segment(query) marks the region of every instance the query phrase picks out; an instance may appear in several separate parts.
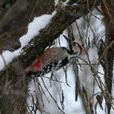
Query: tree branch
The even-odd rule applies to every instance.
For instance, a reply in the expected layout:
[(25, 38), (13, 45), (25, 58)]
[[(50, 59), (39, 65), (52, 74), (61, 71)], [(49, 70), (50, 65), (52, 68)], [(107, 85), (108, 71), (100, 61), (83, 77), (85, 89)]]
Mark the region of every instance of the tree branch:
[[(46, 13), (51, 13), (53, 8), (53, 2), (55, 1), (49, 0), (31, 0), (3, 0), (3, 2), (13, 2), (15, 3), (11, 4), (10, 8), (3, 8), (1, 4), (0, 9), (0, 54), (1, 54), (3, 50), (8, 50), (13, 51), (19, 48), (20, 48), (20, 44), (19, 39), (25, 32), (26, 34), (26, 28), (28, 24), (34, 17), (39, 16)], [(6, 5), (7, 5), (7, 3), (3, 3)]]
[[(10, 67), (5, 68), (8, 69), (9, 69), (13, 67), (15, 68), (14, 64), (18, 62), (25, 68), (34, 60), (36, 56), (42, 52), (45, 48), (47, 46), (55, 40), (63, 31), (64, 30), (77, 19), (81, 17), (86, 15), (96, 7), (99, 5), (100, 5), (101, 1), (100, 0), (96, 0), (96, 2), (93, 0), (88, 0), (88, 4), (86, 0), (83, 0), (83, 2), (77, 5), (68, 5), (60, 4), (59, 3), (60, 7), (57, 7), (57, 12), (54, 17), (53, 17), (51, 21), (44, 29), (40, 31), (40, 34), (33, 39), (23, 50), (24, 54), (23, 52), (19, 57), (14, 60), (13, 61), (10, 65)], [(32, 44), (34, 45), (31, 45)]]

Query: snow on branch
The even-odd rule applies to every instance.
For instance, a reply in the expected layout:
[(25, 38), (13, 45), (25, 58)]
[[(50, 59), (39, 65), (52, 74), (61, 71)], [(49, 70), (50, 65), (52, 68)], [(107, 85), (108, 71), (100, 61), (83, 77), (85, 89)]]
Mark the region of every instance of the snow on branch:
[[(70, 25), (77, 19), (87, 14), (100, 4), (102, 2), (99, 0), (95, 0), (97, 1), (92, 0), (88, 0), (88, 4), (86, 0), (83, 0), (83, 2), (79, 4), (67, 5), (61, 3), (57, 5), (57, 12), (52, 14), (53, 15), (43, 15), (40, 17), (34, 18), (33, 22), (30, 23), (28, 27), (28, 31), (27, 34), (23, 35), (20, 39), (21, 44), (21, 48), (17, 50), (12, 53), (8, 51), (4, 52), (1, 57), (0, 59), (1, 67), (0, 65), (0, 70), (13, 68), (11, 66), (12, 66), (18, 61), (26, 68), (35, 58), (35, 57), (43, 51), (46, 47), (47, 46), (51, 44), (54, 40), (55, 39)], [(10, 62), (10, 65), (9, 64)]]
[(20, 38), (19, 40), (21, 44), (21, 48), (18, 48), (20, 49), (14, 51), (14, 52), (7, 51), (3, 52), (0, 58), (0, 64), (1, 62), (0, 66), (0, 70), (2, 70), (5, 66), (6, 65), (10, 63), (13, 59), (19, 56), (22, 52), (22, 48), (26, 46), (30, 41), (31, 40), (37, 35), (39, 35), (39, 31), (45, 27), (50, 21), (53, 16), (54, 15), (43, 15), (39, 17), (35, 17), (34, 19), (30, 24), (29, 22), (28, 29), (28, 30), (26, 34), (21, 37)]

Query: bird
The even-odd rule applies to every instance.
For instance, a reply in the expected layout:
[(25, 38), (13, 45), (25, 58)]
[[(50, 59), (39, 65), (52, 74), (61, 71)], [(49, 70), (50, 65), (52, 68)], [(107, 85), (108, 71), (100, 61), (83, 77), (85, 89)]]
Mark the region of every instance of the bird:
[(77, 57), (81, 54), (82, 50), (82, 46), (77, 42), (75, 42), (77, 41), (73, 42), (72, 49), (70, 50), (65, 47), (53, 47), (45, 49), (41, 55), (38, 55), (31, 65), (30, 65), (25, 69), (25, 73), (28, 74), (33, 74), (38, 77), (48, 73), (52, 71), (56, 71), (60, 69), (62, 67), (69, 63), (69, 62), (72, 58)]

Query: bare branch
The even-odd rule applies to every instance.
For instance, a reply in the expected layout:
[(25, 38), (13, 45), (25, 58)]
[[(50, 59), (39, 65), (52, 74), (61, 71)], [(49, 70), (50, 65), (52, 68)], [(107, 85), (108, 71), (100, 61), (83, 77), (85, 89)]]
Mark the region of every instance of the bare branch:
[[(63, 5), (61, 9), (57, 10), (58, 11), (52, 19), (50, 23), (42, 30), (41, 31), (39, 35), (37, 36), (23, 49), (24, 53), (22, 53), (19, 57), (14, 60), (13, 61), (6, 69), (9, 69), (13, 67), (15, 70), (15, 65), (13, 64), (17, 63), (18, 60), (19, 62), (22, 66), (20, 67), (24, 68), (23, 67), (25, 68), (34, 60), (36, 56), (42, 52), (46, 46), (50, 45), (54, 40), (55, 39), (62, 33), (64, 29), (68, 27), (68, 26), (74, 22), (75, 22), (75, 20), (89, 13), (89, 11), (91, 11), (96, 7), (99, 5), (100, 5), (101, 1), (100, 0), (96, 0), (96, 2), (93, 1), (95, 0), (89, 0), (88, 3), (87, 4), (86, 0), (85, 0), (81, 3), (83, 4), (73, 5), (65, 5), (65, 6), (62, 4)], [(87, 6), (88, 4), (88, 8)], [(17, 66), (18, 68), (18, 65)]]

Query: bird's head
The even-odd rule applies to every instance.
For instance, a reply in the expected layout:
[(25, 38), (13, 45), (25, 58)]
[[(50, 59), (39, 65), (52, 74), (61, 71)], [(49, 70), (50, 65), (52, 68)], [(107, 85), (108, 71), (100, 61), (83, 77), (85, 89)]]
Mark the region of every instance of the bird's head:
[(79, 55), (82, 53), (82, 47), (78, 42), (74, 41), (72, 45), (72, 51), (71, 49), (72, 53), (72, 54)]

